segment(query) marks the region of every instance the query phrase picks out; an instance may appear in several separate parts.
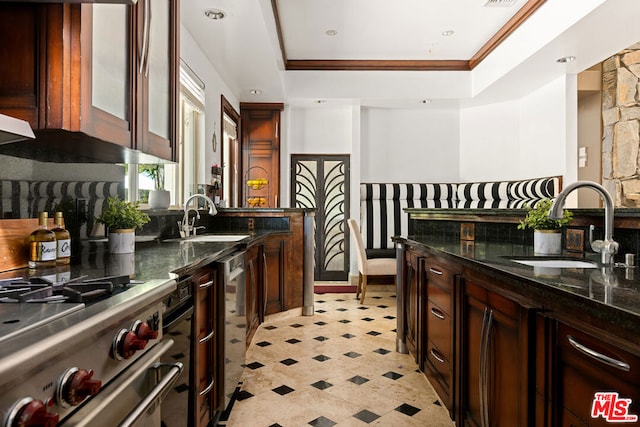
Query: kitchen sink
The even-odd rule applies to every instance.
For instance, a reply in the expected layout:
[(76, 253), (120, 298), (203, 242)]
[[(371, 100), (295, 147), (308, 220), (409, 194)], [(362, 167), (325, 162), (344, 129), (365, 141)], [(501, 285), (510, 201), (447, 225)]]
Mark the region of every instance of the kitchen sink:
[(188, 238), (188, 241), (203, 242), (236, 242), (244, 239), (249, 237), (249, 235), (243, 234), (212, 234), (208, 235), (198, 235)]
[(519, 263), (530, 266), (537, 267), (562, 268), (598, 268), (597, 264), (590, 261), (579, 259), (551, 258), (541, 257), (537, 258), (510, 258), (510, 260)]

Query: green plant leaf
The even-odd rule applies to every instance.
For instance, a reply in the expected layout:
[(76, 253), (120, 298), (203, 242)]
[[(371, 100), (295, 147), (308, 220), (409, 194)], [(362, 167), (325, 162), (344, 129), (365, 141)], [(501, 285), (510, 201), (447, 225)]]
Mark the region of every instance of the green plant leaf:
[(141, 227), (150, 221), (149, 217), (146, 213), (139, 210), (139, 200), (134, 203), (121, 200), (117, 197), (109, 197), (103, 209), (102, 214), (95, 220), (111, 229), (136, 229)]
[(522, 229), (531, 228), (535, 230), (556, 230), (571, 222), (573, 218), (573, 213), (567, 210), (563, 210), (563, 218), (556, 220), (549, 218), (549, 212), (552, 205), (552, 201), (548, 197), (537, 202), (533, 208), (526, 204), (525, 203), (525, 208), (527, 211), (526, 217), (519, 222), (518, 229)]

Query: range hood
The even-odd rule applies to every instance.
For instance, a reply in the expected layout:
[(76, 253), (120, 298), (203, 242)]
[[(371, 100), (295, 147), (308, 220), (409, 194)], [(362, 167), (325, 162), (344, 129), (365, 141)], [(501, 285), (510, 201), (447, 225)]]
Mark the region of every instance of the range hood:
[(6, 144), (24, 140), (27, 139), (34, 139), (35, 136), (28, 122), (9, 116), (0, 113), (0, 144)]

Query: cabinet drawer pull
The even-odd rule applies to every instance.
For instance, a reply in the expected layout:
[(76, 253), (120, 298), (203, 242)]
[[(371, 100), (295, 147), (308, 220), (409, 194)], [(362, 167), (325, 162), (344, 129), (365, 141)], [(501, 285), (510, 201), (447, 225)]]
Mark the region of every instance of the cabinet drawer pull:
[(631, 368), (629, 364), (610, 357), (600, 353), (584, 345), (579, 342), (571, 335), (567, 335), (567, 338), (570, 344), (576, 349), (582, 353), (600, 362), (626, 372), (629, 372)]
[(441, 320), (445, 320), (445, 316), (444, 313), (437, 309), (432, 307), (431, 310), (430, 309), (432, 315)]
[(205, 389), (200, 392), (199, 393), (200, 396), (203, 396), (210, 392), (213, 387), (215, 383), (215, 379), (211, 379), (210, 382)]
[(208, 335), (199, 340), (199, 343), (202, 344), (207, 342), (211, 340), (213, 337), (215, 333), (215, 330), (212, 330)]
[(445, 363), (445, 361), (443, 357), (434, 349), (432, 348), (430, 351), (431, 355), (439, 362), (441, 363)]
[(439, 270), (432, 267), (430, 267), (429, 270), (432, 273), (439, 276), (443, 275), (443, 272)]
[(200, 290), (201, 289), (205, 289), (211, 287), (213, 284), (213, 280), (211, 280), (209, 281), (199, 285)]

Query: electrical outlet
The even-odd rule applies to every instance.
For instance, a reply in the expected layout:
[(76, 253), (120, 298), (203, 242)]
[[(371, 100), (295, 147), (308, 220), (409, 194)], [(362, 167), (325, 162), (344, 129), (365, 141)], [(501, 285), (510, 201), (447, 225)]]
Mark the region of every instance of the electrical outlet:
[(461, 223), (460, 226), (460, 239), (462, 240), (466, 240), (471, 241), (475, 240), (475, 228), (473, 223)]
[(567, 228), (565, 231), (565, 247), (567, 250), (580, 251), (584, 251), (584, 230)]

